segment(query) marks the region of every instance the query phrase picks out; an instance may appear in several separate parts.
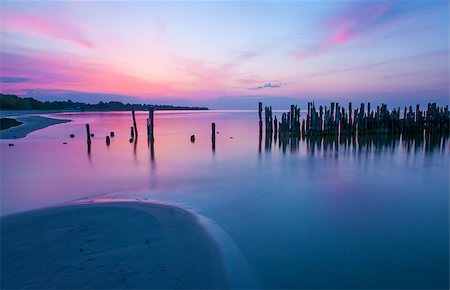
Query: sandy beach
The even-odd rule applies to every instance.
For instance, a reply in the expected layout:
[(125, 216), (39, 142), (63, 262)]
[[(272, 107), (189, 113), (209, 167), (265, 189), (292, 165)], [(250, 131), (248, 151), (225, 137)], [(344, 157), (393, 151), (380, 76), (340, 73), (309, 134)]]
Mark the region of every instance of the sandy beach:
[(15, 119), (23, 123), (23, 124), (0, 131), (0, 139), (17, 139), (22, 138), (26, 136), (30, 133), (37, 130), (45, 128), (52, 125), (63, 123), (70, 122), (70, 120), (50, 118), (46, 117), (38, 116), (21, 116), (17, 117), (12, 117)]
[(195, 215), (176, 206), (144, 202), (118, 201), (67, 205), (6, 216), (1, 219), (1, 254), (1, 289), (22, 288), (54, 289), (58, 288), (85, 289), (111, 289), (115, 288), (142, 289), (195, 289), (228, 288), (228, 284), (221, 253), (215, 242), (201, 225)]

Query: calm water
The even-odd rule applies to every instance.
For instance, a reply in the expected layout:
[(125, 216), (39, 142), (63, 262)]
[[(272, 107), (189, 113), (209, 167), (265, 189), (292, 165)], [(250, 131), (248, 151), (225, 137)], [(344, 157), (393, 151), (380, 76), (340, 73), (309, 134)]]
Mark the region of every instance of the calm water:
[[(53, 117), (73, 119), (70, 123), (53, 126), (33, 133), (23, 139), (13, 141), (14, 147), (7, 147), (8, 140), (1, 140), (1, 209), (3, 215), (85, 198), (142, 198), (179, 204), (205, 217), (226, 235), (250, 268), (240, 274), (243, 278), (252, 274), (256, 281), (253, 287), (276, 288), (449, 288), (449, 139), (415, 140), (366, 139), (337, 142), (333, 140), (288, 142), (283, 144), (258, 137), (257, 112), (234, 112), (207, 111), (203, 112), (156, 112), (155, 141), (153, 147), (147, 142), (145, 125), (147, 114), (143, 112), (137, 114), (140, 136), (135, 144), (129, 142), (131, 113), (82, 113), (58, 114)], [(95, 136), (88, 155), (85, 139), (85, 123), (89, 123)], [(216, 122), (217, 131), (215, 152), (211, 145), (211, 122)], [(112, 130), (116, 136), (107, 148), (104, 137)], [(195, 143), (189, 142), (192, 134), (196, 135)], [(68, 138), (72, 132), (76, 135), (75, 139)]]

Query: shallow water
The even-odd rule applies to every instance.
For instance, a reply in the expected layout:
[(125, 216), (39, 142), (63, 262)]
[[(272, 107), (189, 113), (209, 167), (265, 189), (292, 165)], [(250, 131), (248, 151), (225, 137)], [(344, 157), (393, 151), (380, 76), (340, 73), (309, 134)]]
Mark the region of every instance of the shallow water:
[[(140, 198), (164, 201), (184, 206), (202, 215), (222, 229), (247, 261), (258, 281), (258, 287), (269, 288), (449, 288), (449, 141), (443, 138), (423, 139), (368, 138), (357, 140), (303, 140), (284, 143), (259, 137), (257, 112), (198, 111), (194, 112), (156, 112), (155, 117), (155, 141), (153, 145), (147, 141), (145, 124), (147, 116), (145, 112), (137, 112), (139, 137), (137, 142), (129, 143), (131, 116), (130, 112), (54, 114), (49, 116), (74, 120), (69, 123), (56, 125), (32, 133), (22, 140), (0, 140), (1, 156), (1, 215), (87, 198)], [(88, 154), (84, 123), (89, 123), (95, 136)], [(211, 122), (215, 122), (217, 130), (215, 151), (211, 144)], [(111, 131), (116, 132), (110, 146), (105, 145), (105, 136)], [(195, 144), (189, 140), (192, 134), (196, 136)]]

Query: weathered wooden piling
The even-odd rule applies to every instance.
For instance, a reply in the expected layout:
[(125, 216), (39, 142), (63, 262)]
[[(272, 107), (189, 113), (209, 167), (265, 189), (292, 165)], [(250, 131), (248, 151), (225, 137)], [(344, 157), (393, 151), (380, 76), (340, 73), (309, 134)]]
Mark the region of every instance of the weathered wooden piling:
[(195, 135), (191, 135), (190, 139), (192, 143), (195, 143)]
[(106, 145), (109, 146), (110, 144), (110, 136), (106, 136), (106, 140), (104, 141), (106, 141)]
[(275, 139), (278, 131), (278, 121), (276, 116), (275, 115), (273, 124), (274, 128), (274, 133)]
[(135, 131), (133, 127), (130, 127), (130, 139), (134, 139), (135, 135)]
[(154, 140), (154, 111), (153, 109), (149, 109), (149, 117), (147, 119), (147, 133), (148, 137), (150, 140)]
[(259, 120), (261, 125), (262, 123), (262, 102), (259, 102), (258, 104), (259, 108), (258, 106), (259, 115)]
[(133, 125), (135, 133), (136, 138), (138, 135), (137, 126), (135, 116), (135, 112), (133, 109), (132, 111)]
[(377, 134), (417, 134), (443, 132), (449, 133), (450, 125), (450, 113), (448, 109), (448, 104), (444, 107), (438, 107), (435, 102), (428, 104), (427, 110), (423, 112), (420, 111), (420, 106), (416, 105), (414, 111), (412, 106), (404, 107), (403, 114), (403, 118), (400, 118), (400, 108), (395, 108), (390, 111), (385, 103), (378, 106), (373, 111), (370, 103), (365, 104), (361, 102), (360, 107), (352, 111), (352, 103), (348, 103), (348, 111), (337, 103), (331, 102), (329, 108), (328, 106), (316, 108), (314, 102), (308, 102), (308, 106), (306, 118), (300, 120), (300, 110), (297, 106), (291, 105), (289, 112), (282, 114), (281, 121), (275, 120), (275, 122), (271, 121), (271, 107), (265, 107), (266, 135), (270, 134), (273, 127), (279, 138), (292, 137), (330, 136), (357, 135), (359, 136)]
[(84, 125), (86, 126), (87, 143), (89, 146), (91, 143), (91, 137), (90, 128), (89, 124)]
[(216, 133), (216, 125), (213, 121), (211, 128), (212, 128), (212, 137), (211, 135), (212, 141), (212, 149), (214, 153), (215, 151), (215, 144), (216, 138), (215, 140), (216, 135), (215, 137)]
[(115, 136), (114, 132), (111, 131), (110, 133), (110, 137), (113, 138)]

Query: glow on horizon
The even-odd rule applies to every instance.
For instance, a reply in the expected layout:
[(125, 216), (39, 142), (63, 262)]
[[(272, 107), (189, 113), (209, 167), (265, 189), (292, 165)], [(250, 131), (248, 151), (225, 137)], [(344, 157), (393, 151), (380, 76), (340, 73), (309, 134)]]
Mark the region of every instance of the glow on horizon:
[(1, 92), (32, 96), (64, 92), (130, 95), (148, 99), (179, 98), (205, 100), (223, 97), (274, 96), (306, 98), (311, 97), (386, 95), (390, 97), (448, 99), (448, 1), (292, 2), (18, 2), (0, 2), (0, 52)]

